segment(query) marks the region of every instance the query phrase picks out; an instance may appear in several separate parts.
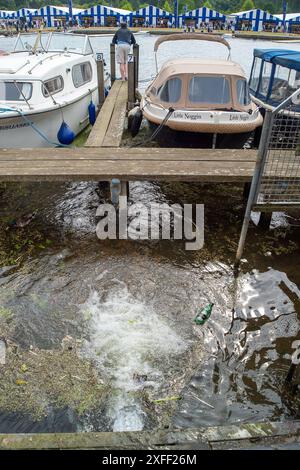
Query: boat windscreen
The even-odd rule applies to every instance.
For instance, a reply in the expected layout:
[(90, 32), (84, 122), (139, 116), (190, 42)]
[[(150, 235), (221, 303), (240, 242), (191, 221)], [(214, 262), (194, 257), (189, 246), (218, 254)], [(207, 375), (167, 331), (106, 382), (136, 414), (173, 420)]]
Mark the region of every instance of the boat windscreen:
[(204, 103), (223, 104), (228, 104), (231, 100), (230, 91), (230, 87), (228, 79), (224, 77), (202, 76), (195, 76), (190, 80), (189, 85), (189, 101), (192, 103)]
[[(36, 43), (37, 38), (37, 34), (36, 33), (34, 34), (19, 34), (16, 40), (14, 47), (14, 52), (24, 52), (29, 51), (33, 49)], [(41, 33), (38, 48), (42, 49), (40, 50), (45, 50), (47, 46), (50, 35), (50, 33)]]
[(19, 52), (30, 51), (35, 49), (39, 51), (50, 52), (61, 52), (66, 51), (83, 55), (88, 55), (93, 54), (93, 51), (89, 37), (85, 35), (57, 33), (37, 33), (35, 34), (20, 34), (17, 39), (14, 48), (14, 52)]
[(71, 34), (51, 33), (47, 47), (47, 52), (53, 52), (66, 51), (70, 52), (84, 55), (88, 55), (93, 54), (93, 50), (88, 36), (75, 34)]
[(296, 91), (300, 86), (300, 72), (285, 67), (277, 66), (275, 71), (274, 80), (273, 78), (271, 93), (270, 98), (271, 102), (280, 103), (285, 99)]

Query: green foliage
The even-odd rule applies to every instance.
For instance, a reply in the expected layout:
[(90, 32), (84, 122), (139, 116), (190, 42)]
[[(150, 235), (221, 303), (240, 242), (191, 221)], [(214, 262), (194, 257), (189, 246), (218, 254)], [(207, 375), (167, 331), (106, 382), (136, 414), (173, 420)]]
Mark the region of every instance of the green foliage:
[(173, 11), (173, 3), (170, 1), (166, 0), (163, 5), (163, 9), (168, 12), (172, 13)]
[(203, 3), (203, 7), (209, 8), (210, 9), (214, 9), (214, 7), (211, 2), (212, 1), (207, 0)]
[(133, 7), (129, 0), (123, 0), (120, 4), (120, 8), (121, 8), (125, 10), (133, 11)]
[(246, 11), (255, 9), (255, 5), (253, 1), (254, 0), (245, 0), (241, 7), (242, 11)]

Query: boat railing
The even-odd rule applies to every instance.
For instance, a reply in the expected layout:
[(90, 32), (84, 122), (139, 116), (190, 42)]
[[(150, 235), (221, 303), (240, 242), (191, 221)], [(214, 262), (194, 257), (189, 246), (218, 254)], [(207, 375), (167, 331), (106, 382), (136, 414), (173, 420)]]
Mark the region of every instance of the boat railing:
[(88, 35), (80, 34), (74, 34), (70, 33), (68, 34), (57, 32), (44, 33), (43, 31), (40, 31), (33, 35), (24, 34), (20, 33), (17, 37), (14, 47), (13, 52), (30, 52), (33, 54), (40, 52), (69, 52), (81, 55), (89, 55), (93, 54), (93, 49)]

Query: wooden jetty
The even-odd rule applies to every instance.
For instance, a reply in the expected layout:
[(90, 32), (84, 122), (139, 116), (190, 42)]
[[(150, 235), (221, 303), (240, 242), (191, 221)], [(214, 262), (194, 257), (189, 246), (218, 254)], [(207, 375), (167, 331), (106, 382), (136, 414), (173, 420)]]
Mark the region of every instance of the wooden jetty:
[(123, 82), (117, 79), (113, 84), (109, 94), (101, 109), (96, 122), (90, 134), (86, 143), (86, 147), (120, 147), (124, 128), (124, 124), (126, 116), (127, 106), (128, 89), (127, 82)]
[(159, 429), (151, 431), (117, 432), (54, 433), (18, 434), (0, 434), (0, 450), (39, 450), (88, 449), (109, 450), (122, 449), (172, 450), (180, 449), (186, 450), (259, 449), (300, 449), (300, 421), (293, 421), (235, 424), (224, 426), (180, 429)]

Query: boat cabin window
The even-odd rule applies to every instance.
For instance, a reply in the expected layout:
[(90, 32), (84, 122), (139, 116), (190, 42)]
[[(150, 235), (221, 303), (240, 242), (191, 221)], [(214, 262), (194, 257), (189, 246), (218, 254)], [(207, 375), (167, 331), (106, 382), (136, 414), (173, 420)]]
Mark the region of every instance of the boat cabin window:
[(63, 90), (64, 86), (64, 84), (63, 77), (59, 76), (45, 81), (42, 86), (42, 90), (45, 97), (48, 97), (57, 93)]
[(271, 100), (280, 103), (291, 94), (298, 89), (300, 74), (297, 72), (295, 70), (280, 66), (277, 66), (275, 72), (274, 80), (272, 85), (271, 96), (270, 95)]
[(250, 97), (249, 88), (246, 80), (242, 79), (238, 79), (237, 82), (236, 87), (237, 85), (237, 94), (238, 102), (242, 105), (246, 106), (250, 105), (251, 101)]
[(219, 76), (195, 76), (190, 80), (189, 85), (189, 98), (190, 102), (195, 103), (209, 103), (226, 104), (231, 100), (229, 82), (227, 78)]
[(74, 66), (73, 67), (72, 74), (74, 86), (77, 88), (84, 85), (92, 80), (92, 68), (90, 62), (83, 62), (85, 63), (78, 64)]
[(27, 82), (4, 82), (0, 81), (0, 101), (23, 101), (30, 100), (32, 93), (32, 84)]
[(159, 90), (159, 96), (162, 101), (170, 103), (174, 103), (178, 102), (181, 97), (182, 83), (181, 79), (177, 77), (175, 77), (168, 80), (165, 83)]
[(272, 72), (273, 64), (269, 62), (264, 62), (261, 77), (259, 84), (259, 88), (258, 90), (259, 94), (265, 97), (267, 97), (269, 89)]
[(256, 57), (253, 64), (252, 69), (252, 71), (250, 81), (250, 88), (255, 92), (257, 91), (260, 75), (261, 67), (262, 63), (262, 59)]

